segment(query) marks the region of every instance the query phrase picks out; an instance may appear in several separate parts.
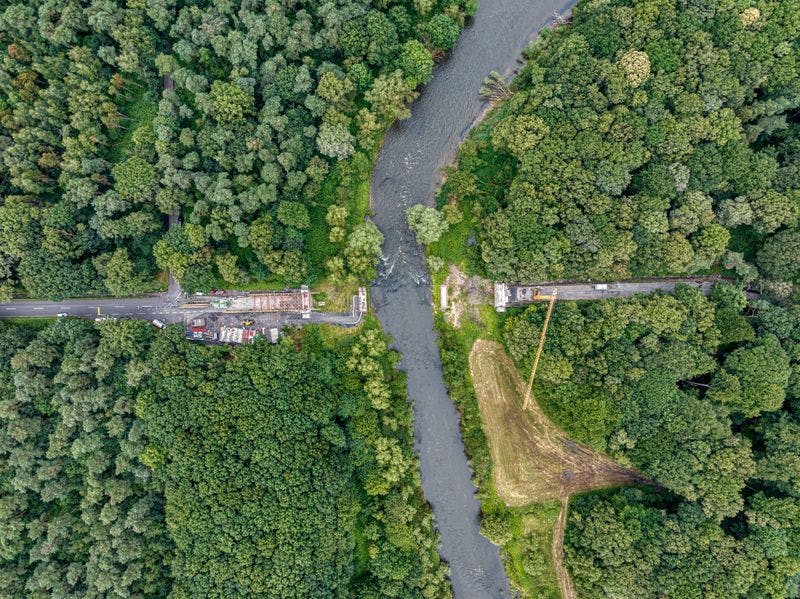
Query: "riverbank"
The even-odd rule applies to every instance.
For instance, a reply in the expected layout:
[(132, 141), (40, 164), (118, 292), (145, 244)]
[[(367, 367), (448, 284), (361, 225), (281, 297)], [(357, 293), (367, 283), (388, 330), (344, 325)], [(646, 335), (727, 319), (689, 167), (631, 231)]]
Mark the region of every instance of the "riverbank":
[(515, 0), (483, 0), (473, 23), (466, 28), (448, 60), (437, 66), (433, 80), (422, 92), (418, 101), (412, 106), (412, 117), (393, 126), (387, 134), (372, 175), (371, 196), (374, 221), (385, 236), (382, 263), (372, 290), (373, 306), (387, 333), (394, 339), (393, 347), (402, 353), (401, 368), (407, 372), (408, 389), (415, 411), (415, 446), (419, 453), (424, 494), (432, 506), (441, 537), (440, 554), (450, 563), (452, 587), (457, 598), (509, 597), (508, 583), (498, 549), (480, 534), (479, 524), (480, 508), (460, 432), (460, 419), (444, 384), (431, 307), (430, 281), (421, 250), (406, 225), (405, 210), (415, 203), (433, 204), (433, 195), (441, 180), (441, 168), (452, 162), (462, 138), (484, 110), (485, 101), (478, 92), (489, 71), (508, 72), (536, 31), (546, 25), (555, 13), (563, 13), (573, 2), (563, 1), (519, 2)]

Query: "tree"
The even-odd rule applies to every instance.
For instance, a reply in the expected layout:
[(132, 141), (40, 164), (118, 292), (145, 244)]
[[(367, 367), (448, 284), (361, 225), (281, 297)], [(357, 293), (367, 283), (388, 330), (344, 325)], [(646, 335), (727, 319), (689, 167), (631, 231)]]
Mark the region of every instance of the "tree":
[(322, 123), (316, 139), (317, 146), (320, 152), (327, 156), (341, 160), (350, 156), (355, 152), (354, 147), (355, 139), (346, 126), (339, 124)]
[(503, 120), (492, 132), (492, 143), (500, 149), (507, 149), (520, 159), (531, 150), (550, 132), (547, 125), (540, 117), (524, 115)]
[(636, 464), (666, 487), (691, 501), (697, 501), (707, 516), (719, 518), (736, 514), (742, 506), (741, 490), (754, 469), (749, 443), (740, 437), (732, 434), (729, 422), (709, 403), (685, 396), (664, 373), (650, 372), (641, 379), (633, 396), (638, 408), (638, 413), (623, 414), (623, 427), (634, 442), (634, 448), (628, 452)]
[(774, 411), (780, 408), (785, 398), (791, 370), (789, 359), (775, 335), (768, 335), (755, 344), (735, 350), (728, 355), (721, 369), (715, 376), (708, 394), (711, 399), (728, 405), (732, 411), (739, 412), (750, 419), (764, 412)]
[(449, 226), (440, 212), (433, 208), (428, 207), (421, 204), (416, 204), (406, 210), (408, 223), (411, 230), (415, 233), (418, 243), (425, 245), (438, 241), (442, 234), (446, 232)]
[(757, 255), (757, 263), (762, 272), (768, 277), (773, 279), (800, 283), (800, 229), (790, 229), (779, 232), (767, 239), (763, 247)]
[(116, 165), (112, 170), (115, 183), (114, 188), (123, 200), (140, 203), (152, 200), (156, 185), (156, 175), (153, 166), (138, 156), (133, 156)]
[(333, 105), (340, 105), (353, 93), (354, 89), (353, 85), (349, 78), (337, 76), (334, 72), (329, 71), (322, 74), (317, 87), (316, 94), (327, 102)]
[(649, 78), (650, 74), (651, 64), (647, 52), (631, 49), (622, 54), (619, 60), (619, 65), (624, 73), (628, 83), (632, 87), (639, 87)]
[(224, 254), (216, 255), (216, 262), (217, 268), (220, 274), (225, 281), (233, 285), (241, 284), (247, 281), (247, 275), (237, 266), (237, 256), (228, 253)]
[(349, 270), (363, 280), (372, 280), (375, 276), (375, 267), (378, 259), (381, 255), (381, 246), (384, 239), (383, 235), (371, 221), (366, 221), (356, 226), (347, 238), (344, 253)]
[(278, 220), (284, 225), (298, 229), (305, 229), (309, 227), (310, 223), (310, 219), (307, 208), (302, 203), (287, 201), (283, 201), (278, 204), (277, 216)]
[(398, 61), (398, 65), (407, 79), (408, 79), (412, 87), (428, 83), (432, 79), (433, 63), (433, 59), (430, 53), (420, 41), (416, 40), (409, 40), (402, 47)]
[(491, 514), (482, 516), (481, 523), (481, 533), (494, 544), (500, 546), (506, 545), (512, 538), (512, 532), (508, 519), (494, 514)]
[(217, 80), (211, 84), (210, 93), (214, 116), (219, 122), (226, 123), (234, 123), (243, 119), (253, 111), (254, 98), (243, 89), (234, 83)]
[(433, 16), (427, 24), (427, 31), (433, 46), (441, 49), (448, 50), (455, 46), (460, 33), (458, 25), (447, 15), (440, 13)]
[(416, 98), (416, 94), (410, 84), (405, 81), (401, 70), (396, 70), (387, 75), (382, 75), (375, 79), (370, 90), (365, 93), (365, 99), (370, 103), (373, 112), (388, 120), (403, 119), (411, 116), (406, 104)]
[(116, 297), (135, 295), (146, 291), (150, 284), (144, 273), (136, 273), (134, 265), (129, 256), (127, 249), (119, 248), (112, 253), (104, 254), (94, 259), (93, 263), (99, 274), (104, 277), (104, 283), (109, 292)]
[(773, 190), (769, 190), (752, 198), (750, 202), (755, 218), (753, 224), (755, 230), (764, 233), (772, 233), (783, 225), (794, 226), (798, 221), (798, 215), (800, 211), (800, 201), (796, 198), (781, 194)]

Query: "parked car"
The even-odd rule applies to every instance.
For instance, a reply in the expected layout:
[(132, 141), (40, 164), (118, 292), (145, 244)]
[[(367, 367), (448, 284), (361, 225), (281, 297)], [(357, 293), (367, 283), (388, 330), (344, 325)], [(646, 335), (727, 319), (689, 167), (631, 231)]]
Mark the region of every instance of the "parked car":
[(58, 313), (57, 316), (58, 318), (62, 318), (68, 316), (68, 314), (66, 313)]
[(153, 325), (160, 329), (162, 329), (166, 327), (166, 323), (161, 320), (157, 319), (153, 319), (152, 322)]

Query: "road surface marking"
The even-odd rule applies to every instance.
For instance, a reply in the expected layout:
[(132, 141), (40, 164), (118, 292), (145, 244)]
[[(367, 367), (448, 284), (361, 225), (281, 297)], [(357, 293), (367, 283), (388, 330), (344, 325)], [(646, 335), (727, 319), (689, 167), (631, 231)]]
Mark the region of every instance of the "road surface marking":
[(42, 310), (45, 308), (41, 307), (34, 307), (31, 309), (36, 310)]
[(10, 311), (14, 311), (18, 308), (10, 307), (6, 307), (5, 310)]

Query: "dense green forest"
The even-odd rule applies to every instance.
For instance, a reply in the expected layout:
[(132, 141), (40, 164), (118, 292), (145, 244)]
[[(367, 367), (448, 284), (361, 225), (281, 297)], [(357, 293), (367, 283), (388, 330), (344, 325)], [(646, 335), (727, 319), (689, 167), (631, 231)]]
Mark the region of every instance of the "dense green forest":
[[(496, 280), (615, 279), (724, 269), (783, 298), (800, 279), (800, 167), (800, 4), (795, 0), (770, 1), (588, 0), (577, 5), (572, 24), (546, 33), (527, 53), (529, 61), (509, 90), (498, 78), (488, 80), (484, 91), (502, 102), (464, 145), (440, 195), (445, 218), (461, 238), (455, 254), (469, 258), (472, 268)], [(477, 235), (477, 252), (464, 246), (469, 235)], [(453, 243), (436, 253), (446, 260), (452, 258)]]
[[(370, 276), (382, 238), (375, 227), (362, 221), (367, 208), (364, 186), (381, 133), (392, 120), (409, 115), (405, 104), (416, 96), (414, 89), (430, 80), (434, 55), (455, 45), (464, 16), (477, 10), (474, 0), (343, 1), (177, 2), (166, 0), (143, 2), (38, 0), (0, 3), (0, 153), (0, 296), (7, 298), (16, 290), (51, 298), (94, 293), (130, 294), (153, 288), (157, 271), (171, 270), (188, 290), (271, 278), (291, 282), (315, 280), (323, 276)], [(184, 222), (166, 233), (166, 215), (182, 212)]]
[[(537, 402), (562, 430), (650, 477), (652, 485), (593, 493), (571, 500), (564, 557), (580, 597), (797, 597), (800, 593), (800, 491), (797, 482), (800, 446), (800, 309), (797, 303), (800, 256), (800, 5), (796, 2), (589, 0), (577, 4), (571, 23), (546, 32), (526, 53), (529, 62), (510, 86), (492, 74), (482, 91), (498, 103), (465, 143), (439, 194), (439, 209), (416, 207), (407, 216), (419, 242), (428, 245), (428, 264), (438, 284), (448, 263), (494, 280), (604, 280), (643, 276), (717, 272), (729, 277), (707, 297), (687, 286), (675, 294), (591, 302), (557, 302), (533, 390)], [(445, 377), (462, 417), (462, 431), (481, 497), (486, 535), (502, 546), (509, 576), (525, 597), (559, 596), (541, 533), (529, 531), (530, 520), (546, 524), (549, 504), (509, 509), (493, 490), (492, 464), (466, 359), (476, 337), (501, 341), (525, 378), (529, 375), (547, 306), (537, 305), (498, 315), (483, 307), (468, 307), (459, 324), (444, 314), (436, 316)], [(743, 287), (763, 292), (748, 300)]]
[(0, 529), (2, 533), (0, 560), (0, 586), (5, 597), (40, 597), (163, 596), (169, 591), (169, 559), (172, 543), (165, 528), (163, 498), (150, 472), (138, 459), (146, 445), (143, 422), (134, 416), (136, 388), (145, 373), (142, 343), (153, 335), (145, 323), (130, 321), (96, 330), (90, 323), (78, 320), (61, 320), (37, 334), (28, 329), (0, 322), (0, 481)]
[(184, 341), (178, 328), (159, 333), (142, 320), (109, 321), (99, 325), (63, 318), (39, 332), (0, 322), (0, 485), (0, 528), (3, 532), (0, 574), (4, 596), (54, 596), (299, 597), (346, 596), (369, 597), (448, 597), (447, 567), (440, 562), (429, 508), (422, 497), (417, 462), (412, 450), (412, 414), (405, 395), (405, 378), (395, 370), (396, 358), (376, 324), (368, 324), (360, 333), (335, 340), (326, 329), (309, 328), (275, 347), (264, 342), (235, 349), (197, 345)]
[[(797, 457), (800, 453), (800, 308), (775, 305), (759, 299), (748, 304), (742, 292), (731, 284), (719, 284), (708, 299), (692, 288), (681, 288), (676, 295), (557, 305), (535, 387), (537, 401), (572, 437), (606, 451), (622, 463), (634, 465), (655, 482), (655, 488), (604, 493), (581, 498), (574, 502), (566, 542), (567, 561), (581, 597), (691, 597), (714, 596), (793, 597), (800, 574), (800, 495)], [(533, 306), (507, 319), (503, 328), (507, 347), (524, 366), (530, 363), (531, 334), (537, 335), (545, 310)]]

